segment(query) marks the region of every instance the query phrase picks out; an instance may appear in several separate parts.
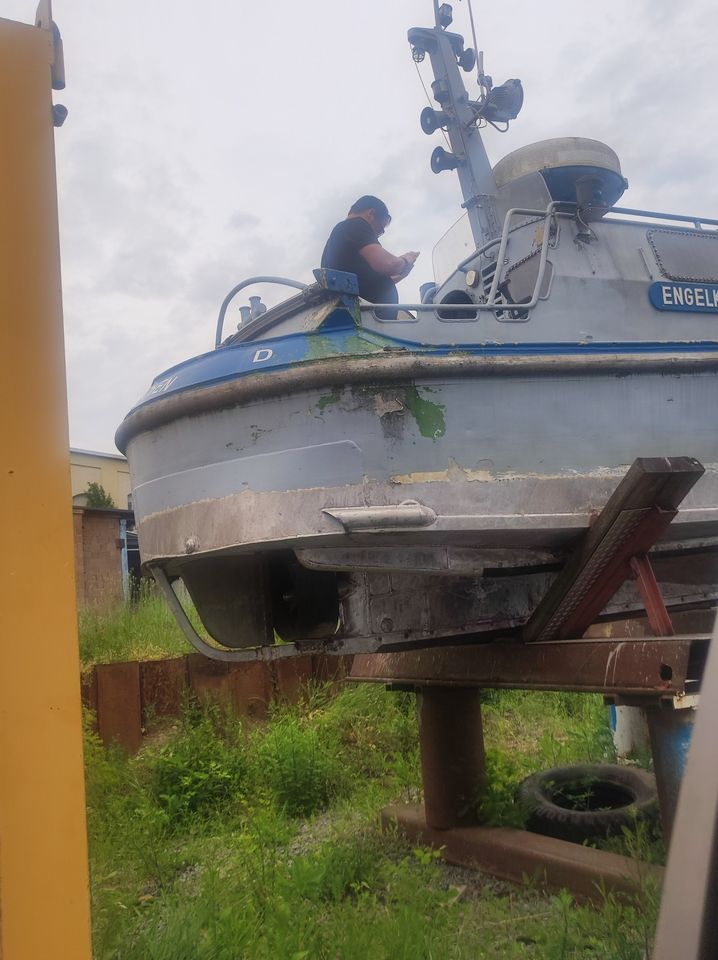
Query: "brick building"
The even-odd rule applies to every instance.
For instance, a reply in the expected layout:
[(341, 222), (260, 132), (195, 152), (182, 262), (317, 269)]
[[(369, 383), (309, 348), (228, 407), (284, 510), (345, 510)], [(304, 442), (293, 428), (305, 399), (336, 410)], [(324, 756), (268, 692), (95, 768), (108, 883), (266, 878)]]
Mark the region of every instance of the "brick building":
[(89, 508), (73, 506), (74, 547), (75, 557), (76, 591), (78, 605), (109, 605), (129, 596), (129, 574), (131, 566), (128, 554), (128, 529), (133, 523), (133, 513), (127, 510)]
[[(130, 572), (139, 577), (139, 556), (131, 503), (129, 470), (126, 459), (120, 455), (71, 448), (70, 452), (77, 602), (79, 606), (92, 605), (108, 605), (130, 596)], [(116, 506), (112, 509), (87, 508), (87, 489), (89, 483), (97, 483), (111, 496)]]

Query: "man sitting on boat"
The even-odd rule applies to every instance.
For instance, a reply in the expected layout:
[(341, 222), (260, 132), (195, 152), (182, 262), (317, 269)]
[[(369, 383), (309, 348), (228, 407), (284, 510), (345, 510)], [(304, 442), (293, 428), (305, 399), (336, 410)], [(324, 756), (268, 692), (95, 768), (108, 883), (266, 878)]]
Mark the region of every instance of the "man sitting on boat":
[(374, 196), (364, 195), (352, 205), (346, 218), (333, 228), (324, 249), (321, 260), (321, 267), (352, 273), (357, 276), (360, 296), (371, 303), (398, 303), (397, 282), (407, 276), (412, 269), (419, 254), (413, 250), (400, 256), (394, 256), (384, 249), (378, 241), (392, 220), (385, 202)]

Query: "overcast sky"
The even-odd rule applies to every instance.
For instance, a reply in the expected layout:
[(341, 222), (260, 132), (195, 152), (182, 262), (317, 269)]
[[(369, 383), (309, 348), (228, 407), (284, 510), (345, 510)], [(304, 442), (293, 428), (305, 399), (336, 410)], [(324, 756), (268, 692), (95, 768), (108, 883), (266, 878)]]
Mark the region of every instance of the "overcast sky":
[[(395, 219), (382, 241), (391, 252), (422, 251), (416, 270), (399, 288), (404, 300), (416, 300), (418, 284), (431, 278), (431, 248), (462, 212), (457, 176), (429, 172), (429, 154), (442, 138), (421, 133), (417, 117), (427, 102), (405, 38), (408, 27), (431, 25), (432, 0), (204, 0), (55, 0), (53, 13), (64, 39), (67, 88), (54, 97), (69, 108), (69, 118), (56, 135), (71, 442), (72, 446), (114, 452), (113, 430), (159, 371), (212, 347), (218, 308), (228, 288), (249, 275), (270, 273), (310, 281), (329, 230), (361, 193), (374, 193), (386, 200)], [(524, 109), (507, 136), (490, 131), (485, 140), (492, 162), (525, 143), (554, 136), (586, 136), (605, 141), (617, 151), (630, 185), (624, 205), (718, 217), (718, 131), (715, 101), (715, 41), (718, 31), (716, 0), (556, 0), (473, 1), (480, 48), (485, 50), (485, 69), (497, 83), (518, 76), (525, 86)], [(0, 16), (32, 22), (35, 0), (0, 0)], [(454, 28), (471, 42), (466, 1), (456, 0)], [(427, 88), (431, 80), (428, 57), (421, 69)]]

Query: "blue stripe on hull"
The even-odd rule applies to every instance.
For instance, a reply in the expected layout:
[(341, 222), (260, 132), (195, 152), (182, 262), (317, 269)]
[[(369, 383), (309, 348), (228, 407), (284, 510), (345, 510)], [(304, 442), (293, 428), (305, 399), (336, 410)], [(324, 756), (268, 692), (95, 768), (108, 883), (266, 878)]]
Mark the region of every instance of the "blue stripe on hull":
[(668, 341), (664, 342), (632, 341), (610, 342), (538, 342), (530, 344), (484, 343), (429, 345), (394, 337), (383, 336), (352, 326), (306, 334), (295, 334), (223, 348), (187, 360), (160, 374), (133, 409), (164, 396), (202, 385), (221, 382), (263, 371), (281, 371), (305, 363), (335, 356), (385, 354), (394, 350), (432, 356), (456, 355), (497, 357), (562, 356), (633, 354), (683, 356), (697, 353), (718, 352), (718, 341)]

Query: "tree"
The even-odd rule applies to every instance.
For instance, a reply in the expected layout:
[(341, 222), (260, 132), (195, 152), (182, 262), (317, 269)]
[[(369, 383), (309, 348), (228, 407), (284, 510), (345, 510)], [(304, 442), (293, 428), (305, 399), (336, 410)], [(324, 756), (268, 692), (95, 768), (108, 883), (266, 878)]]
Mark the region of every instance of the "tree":
[(113, 508), (116, 506), (112, 497), (104, 488), (101, 484), (94, 482), (89, 482), (87, 489), (87, 506), (93, 508)]

